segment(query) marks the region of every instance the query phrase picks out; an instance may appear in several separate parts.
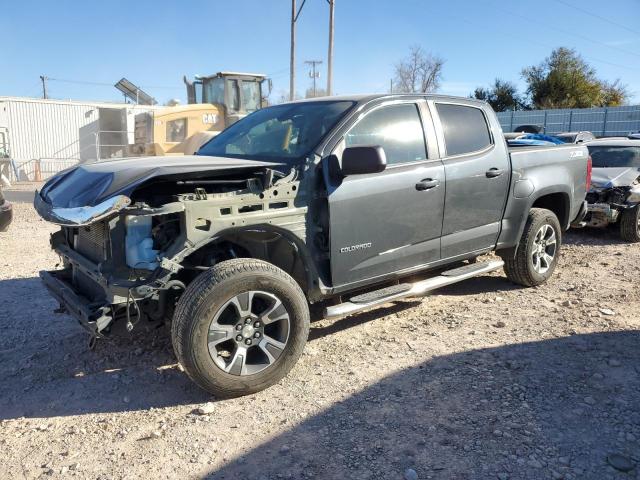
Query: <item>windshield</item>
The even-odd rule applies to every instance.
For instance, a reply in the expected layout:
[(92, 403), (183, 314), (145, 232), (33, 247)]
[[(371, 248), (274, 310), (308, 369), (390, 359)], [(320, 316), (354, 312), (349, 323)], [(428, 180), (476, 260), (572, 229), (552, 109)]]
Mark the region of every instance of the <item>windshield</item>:
[(615, 146), (590, 146), (588, 147), (592, 160), (593, 167), (601, 168), (622, 167), (636, 167), (640, 168), (640, 146), (619, 147)]
[(224, 91), (224, 78), (214, 78), (212, 79), (205, 79), (203, 86), (203, 99), (204, 103), (219, 104), (225, 104)]
[(258, 110), (232, 125), (200, 148), (198, 155), (234, 157), (262, 160), (282, 160), (302, 158), (312, 151), (324, 136), (345, 114), (355, 103), (350, 101), (314, 101), (279, 105)]

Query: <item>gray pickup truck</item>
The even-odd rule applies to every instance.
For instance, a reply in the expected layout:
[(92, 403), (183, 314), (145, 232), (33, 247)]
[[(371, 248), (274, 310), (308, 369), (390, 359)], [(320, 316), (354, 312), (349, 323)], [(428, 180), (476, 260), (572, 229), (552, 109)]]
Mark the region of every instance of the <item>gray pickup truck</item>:
[[(35, 198), (35, 207), (42, 217), (63, 227), (51, 237), (52, 248), (64, 259), (61, 269), (41, 273), (42, 279), (62, 307), (97, 337), (113, 334), (121, 326), (130, 331), (142, 322), (169, 322), (175, 354), (189, 376), (204, 389), (220, 397), (239, 396), (269, 387), (288, 373), (301, 354), (308, 335), (311, 306), (321, 305), (325, 318), (340, 317), (402, 298), (421, 296), (437, 288), (504, 267), (508, 279), (528, 287), (544, 283), (556, 268), (563, 230), (582, 218), (589, 175), (587, 149), (583, 146), (520, 148), (510, 153), (495, 115), (489, 105), (475, 100), (433, 95), (377, 95), (323, 98), (289, 103), (258, 110), (225, 130), (192, 156), (133, 158), (79, 165), (50, 179)], [(499, 256), (481, 263), (476, 258), (493, 250)]]

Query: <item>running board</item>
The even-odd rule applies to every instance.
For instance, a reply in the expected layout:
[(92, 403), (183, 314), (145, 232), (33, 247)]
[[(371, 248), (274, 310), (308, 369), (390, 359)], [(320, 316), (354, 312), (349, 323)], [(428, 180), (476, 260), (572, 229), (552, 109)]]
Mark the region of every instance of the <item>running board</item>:
[(332, 319), (348, 315), (396, 300), (404, 298), (423, 296), (433, 290), (502, 268), (505, 263), (501, 260), (493, 260), (488, 262), (471, 264), (443, 272), (440, 275), (410, 284), (402, 284), (397, 286), (385, 288), (354, 297), (348, 301), (337, 305), (330, 306), (325, 309), (325, 318)]

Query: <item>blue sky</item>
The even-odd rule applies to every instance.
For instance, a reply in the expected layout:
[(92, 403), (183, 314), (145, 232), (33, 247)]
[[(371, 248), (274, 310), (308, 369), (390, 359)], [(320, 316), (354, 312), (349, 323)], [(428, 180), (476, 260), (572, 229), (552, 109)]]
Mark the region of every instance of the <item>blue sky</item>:
[[(163, 102), (171, 98), (186, 99), (181, 75), (210, 74), (223, 69), (267, 73), (274, 79), (274, 100), (288, 92), (290, 0), (133, 1), (37, 1), (6, 2), (2, 8), (3, 46), (0, 95), (41, 96), (40, 74), (53, 78), (48, 84), (51, 97), (118, 101), (123, 97), (110, 85), (125, 76)], [(441, 93), (468, 95), (476, 86), (487, 85), (496, 77), (516, 82), (522, 89), (521, 68), (541, 62), (555, 46), (575, 47), (597, 70), (600, 77), (611, 81), (620, 78), (632, 92), (632, 103), (640, 103), (640, 2), (636, 0), (597, 1), (593, 0), (539, 0), (531, 10), (530, 3), (499, 0), (396, 1), (336, 0), (334, 91), (340, 93), (387, 92), (394, 63), (407, 54), (410, 46), (415, 44), (446, 59)], [(327, 49), (328, 7), (326, 0), (307, 0), (298, 22), (297, 91), (303, 93), (311, 83), (303, 60), (323, 59), (320, 83), (324, 87)], [(60, 80), (70, 80), (106, 84), (70, 83)]]

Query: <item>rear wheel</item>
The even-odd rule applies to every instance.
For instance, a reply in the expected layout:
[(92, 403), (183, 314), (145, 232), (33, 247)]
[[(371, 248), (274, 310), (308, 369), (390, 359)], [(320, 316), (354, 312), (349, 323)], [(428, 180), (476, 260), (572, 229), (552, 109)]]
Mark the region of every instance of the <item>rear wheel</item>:
[(550, 210), (538, 208), (532, 208), (530, 212), (515, 255), (503, 255), (505, 273), (510, 280), (523, 286), (535, 286), (546, 282), (552, 275), (558, 261), (561, 242), (561, 227), (555, 214)]
[(302, 353), (309, 332), (309, 311), (306, 298), (295, 280), (282, 270), (266, 262), (250, 259), (238, 259), (223, 262), (203, 273), (187, 287), (178, 304), (172, 327), (172, 338), (176, 356), (187, 373), (199, 386), (220, 398), (240, 396), (256, 392), (273, 385), (288, 373)]
[(620, 222), (620, 232), (621, 236), (625, 241), (632, 242), (640, 242), (640, 205), (636, 205), (635, 207), (624, 210), (621, 215)]

